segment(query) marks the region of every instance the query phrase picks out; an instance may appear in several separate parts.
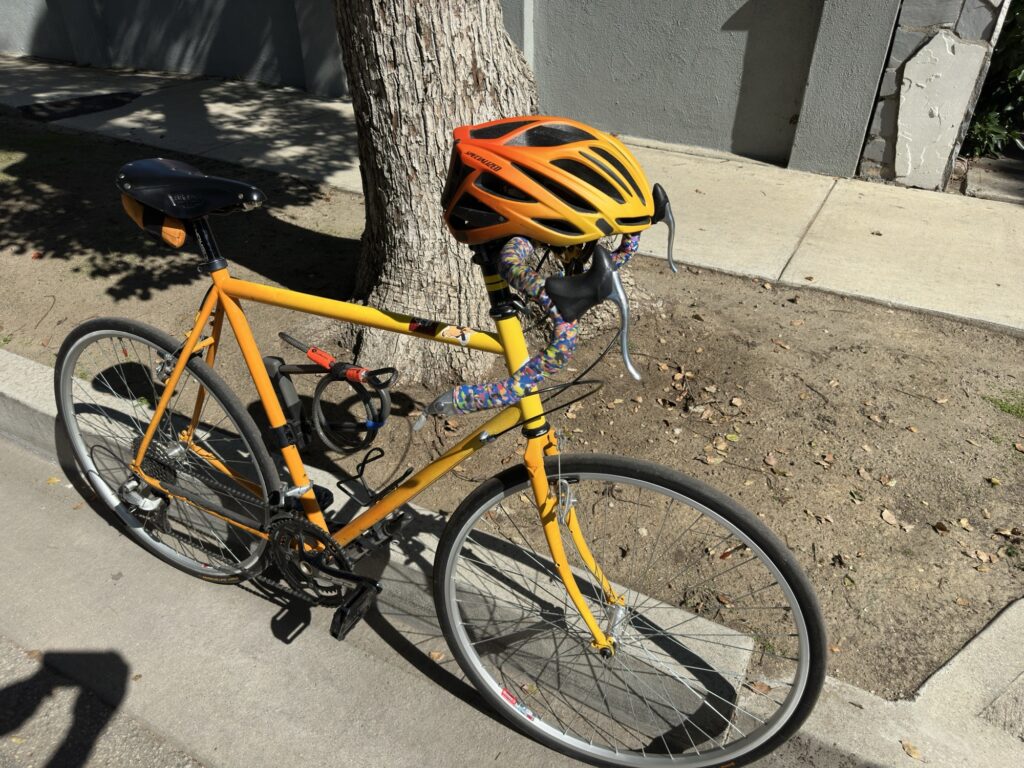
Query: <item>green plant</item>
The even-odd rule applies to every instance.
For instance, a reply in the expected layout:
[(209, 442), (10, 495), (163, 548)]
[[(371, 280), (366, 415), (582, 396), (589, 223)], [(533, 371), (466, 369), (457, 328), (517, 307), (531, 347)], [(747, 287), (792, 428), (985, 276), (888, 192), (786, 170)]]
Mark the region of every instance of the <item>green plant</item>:
[(1003, 412), (1020, 419), (1024, 420), (1024, 391), (1007, 391), (1002, 397), (984, 396), (985, 400), (996, 407)]
[(996, 156), (1002, 154), (1010, 140), (1020, 145), (1024, 136), (1024, 3), (1015, 3), (1009, 11), (993, 56), (989, 72), (975, 108), (974, 119), (964, 140), (962, 154), (969, 157)]

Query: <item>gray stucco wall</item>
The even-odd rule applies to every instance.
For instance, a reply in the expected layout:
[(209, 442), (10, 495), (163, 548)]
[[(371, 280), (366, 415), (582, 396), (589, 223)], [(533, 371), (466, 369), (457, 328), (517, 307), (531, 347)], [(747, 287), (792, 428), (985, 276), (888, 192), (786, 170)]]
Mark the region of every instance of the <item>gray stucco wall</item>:
[(825, 2), (799, 123), (795, 135), (789, 167), (846, 177), (853, 176), (857, 171), (862, 145), (877, 95), (880, 73), (885, 63), (901, 0), (873, 0), (867, 3)]
[(345, 85), (334, 25), (333, 0), (103, 0), (95, 2), (80, 0), (0, 0), (3, 22), (0, 32), (0, 52), (33, 55), (102, 67), (114, 66), (208, 75), (303, 88), (323, 96), (343, 96)]
[(717, 0), (712, 3), (682, 3), (671, 0), (601, 0), (547, 0), (535, 4), (535, 66), (542, 110), (571, 115), (602, 128), (664, 141), (679, 142), (731, 151), (772, 162), (787, 163), (816, 37), (823, 0)]

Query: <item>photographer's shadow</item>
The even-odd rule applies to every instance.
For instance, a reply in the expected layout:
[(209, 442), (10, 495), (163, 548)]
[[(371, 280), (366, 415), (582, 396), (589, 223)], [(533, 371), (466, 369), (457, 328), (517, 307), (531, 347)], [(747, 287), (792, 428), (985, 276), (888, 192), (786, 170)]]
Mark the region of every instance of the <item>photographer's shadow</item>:
[(63, 740), (45, 764), (49, 768), (77, 768), (86, 765), (99, 738), (115, 714), (126, 694), (129, 668), (122, 656), (114, 651), (100, 652), (79, 651), (67, 652), (50, 652), (43, 654), (40, 668), (31, 676), (0, 689), (0, 737), (18, 730), (32, 719), (45, 701), (61, 688), (80, 688), (72, 712), (72, 721)]

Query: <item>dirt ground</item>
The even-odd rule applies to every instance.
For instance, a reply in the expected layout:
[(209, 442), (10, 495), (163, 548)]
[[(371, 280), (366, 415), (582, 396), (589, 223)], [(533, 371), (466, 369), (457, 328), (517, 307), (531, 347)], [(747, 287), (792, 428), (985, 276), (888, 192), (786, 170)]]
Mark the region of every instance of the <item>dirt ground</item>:
[[(673, 277), (662, 262), (638, 257), (631, 268), (643, 309), (631, 345), (645, 379), (640, 385), (624, 377), (620, 359), (611, 355), (597, 370), (608, 382), (602, 391), (554, 421), (567, 437), (567, 450), (612, 452), (658, 460), (710, 483), (758, 513), (793, 549), (815, 584), (829, 628), (832, 675), (889, 698), (907, 697), (1013, 599), (1024, 597), (1024, 560), (1019, 529), (1024, 528), (1024, 407), (1013, 408), (1024, 396), (1024, 339), (981, 327), (825, 294), (809, 288), (791, 289), (705, 271), (687, 270)], [(0, 347), (51, 365), (66, 331), (88, 317), (129, 315), (178, 334), (187, 329), (205, 287), (194, 257), (151, 245), (122, 213), (113, 180), (119, 164), (155, 153), (137, 145), (50, 129), (0, 115), (0, 254), (6, 298), (0, 307)], [(268, 207), (214, 222), (220, 242), (237, 276), (345, 298), (363, 219), (361, 198), (301, 181), (198, 159), (203, 171), (248, 179), (269, 194)], [(455, 440), (473, 420), (412, 434), (409, 420), (393, 419), (377, 441), (390, 452), (375, 472), (378, 478), (427, 461), (433, 452)], [(336, 329), (321, 320), (247, 306), (265, 353), (293, 357), (275, 336), (279, 329), (337, 351)], [(448, 511), (481, 479), (512, 459), (511, 439), (473, 459), (418, 500)], [(398, 402), (399, 416), (433, 396), (407, 379)], [(591, 360), (603, 343), (597, 338), (582, 348), (580, 363)], [(241, 367), (237, 354), (218, 361), (227, 376)], [(448, 319), (445, 308), (424, 305), (423, 314)], [(330, 455), (307, 455), (308, 463), (329, 467)]]

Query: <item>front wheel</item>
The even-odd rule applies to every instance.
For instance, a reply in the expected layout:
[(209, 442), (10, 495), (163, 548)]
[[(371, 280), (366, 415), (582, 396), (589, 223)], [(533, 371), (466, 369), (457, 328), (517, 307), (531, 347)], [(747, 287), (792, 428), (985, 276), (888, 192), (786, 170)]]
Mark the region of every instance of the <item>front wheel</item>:
[(677, 472), (646, 462), (600, 455), (561, 456), (546, 461), (549, 482), (561, 509), (574, 508), (588, 546), (621, 601), (610, 602), (581, 558), (564, 523), (559, 527), (574, 577), (597, 622), (615, 641), (615, 653), (605, 657), (592, 648), (592, 638), (554, 569), (524, 468), (516, 466), (484, 482), (458, 507), (442, 535), (434, 568), (434, 596), (442, 630), (460, 667), (489, 703), (526, 734), (552, 748), (593, 763), (612, 766), (699, 766), (740, 765), (767, 754), (795, 732), (810, 713), (825, 679), (825, 628), (810, 585), (790, 553), (754, 516), (721, 494)]

